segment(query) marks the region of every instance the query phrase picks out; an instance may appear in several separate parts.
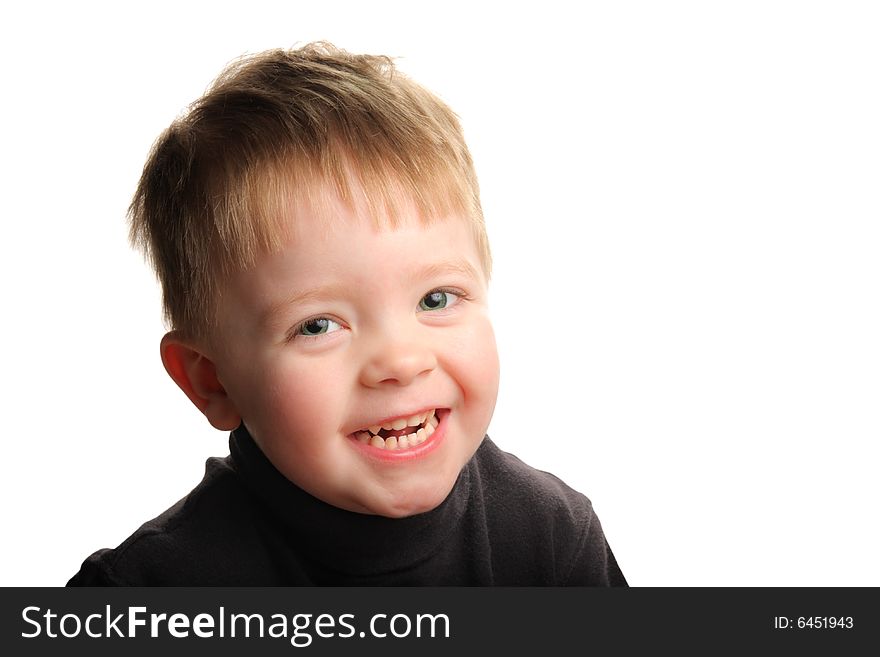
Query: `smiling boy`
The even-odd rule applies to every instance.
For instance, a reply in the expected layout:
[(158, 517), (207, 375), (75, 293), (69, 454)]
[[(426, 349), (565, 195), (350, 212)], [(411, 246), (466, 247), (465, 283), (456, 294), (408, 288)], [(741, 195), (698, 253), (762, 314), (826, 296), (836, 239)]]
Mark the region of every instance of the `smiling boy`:
[(386, 58), (351, 55), (322, 43), (291, 51), (272, 51), (237, 62), (158, 140), (147, 163), (131, 209), (133, 240), (145, 248), (162, 283), (164, 308), (172, 329), (161, 341), (162, 360), (171, 377), (215, 428), (230, 431), (230, 457), (208, 460), (205, 478), (185, 499), (137, 531), (115, 550), (100, 550), (86, 560), (71, 585), (281, 585), (314, 584), (453, 585), (626, 585), (588, 500), (551, 475), (537, 471), (498, 449), (486, 435), (498, 392), (499, 363), (486, 305), (491, 263), (472, 162), (455, 116), (440, 100), (395, 70)]
[[(480, 443), (492, 415), (498, 384), (498, 363), (486, 306), (486, 281), (467, 221), (455, 215), (423, 226), (410, 209), (396, 228), (377, 227), (366, 217), (335, 200), (329, 217), (317, 219), (312, 212), (299, 212), (295, 236), (251, 271), (232, 276), (220, 306), (216, 335), (228, 348), (210, 357), (223, 391), (210, 391), (216, 379), (190, 394), (197, 405), (209, 398), (218, 427), (236, 429), (241, 417), (261, 450), (282, 474), (315, 497), (341, 509), (390, 517), (408, 516), (432, 510), (445, 499), (463, 468)], [(165, 339), (166, 359), (184, 360), (184, 348), (173, 335)], [(178, 376), (185, 386), (194, 377)], [(186, 370), (175, 362), (171, 369)]]

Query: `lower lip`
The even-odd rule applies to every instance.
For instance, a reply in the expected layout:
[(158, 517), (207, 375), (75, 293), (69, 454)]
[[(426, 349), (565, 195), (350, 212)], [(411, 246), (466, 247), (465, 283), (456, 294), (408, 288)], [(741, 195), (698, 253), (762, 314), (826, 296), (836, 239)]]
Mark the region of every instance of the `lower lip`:
[(444, 440), (447, 428), (447, 421), (450, 411), (446, 409), (437, 411), (438, 424), (431, 436), (417, 446), (401, 450), (389, 450), (375, 447), (366, 443), (362, 443), (353, 437), (349, 438), (357, 449), (362, 450), (364, 454), (373, 459), (387, 463), (400, 463), (422, 458), (437, 449)]

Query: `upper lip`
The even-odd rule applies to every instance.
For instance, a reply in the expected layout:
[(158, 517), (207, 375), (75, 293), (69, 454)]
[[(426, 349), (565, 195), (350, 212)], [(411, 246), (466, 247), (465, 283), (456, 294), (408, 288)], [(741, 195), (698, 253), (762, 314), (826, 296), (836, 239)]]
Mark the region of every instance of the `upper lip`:
[(414, 416), (425, 414), (431, 411), (442, 409), (444, 407), (436, 406), (425, 406), (417, 410), (410, 411), (387, 416), (381, 419), (376, 420), (357, 425), (354, 431), (349, 433), (354, 433), (366, 430), (371, 427), (386, 425), (390, 424), (399, 419), (408, 419)]

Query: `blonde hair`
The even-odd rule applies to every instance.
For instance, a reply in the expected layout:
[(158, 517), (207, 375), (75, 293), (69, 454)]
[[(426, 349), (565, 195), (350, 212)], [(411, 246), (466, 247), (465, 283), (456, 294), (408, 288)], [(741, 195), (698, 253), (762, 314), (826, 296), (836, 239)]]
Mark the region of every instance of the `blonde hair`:
[(149, 155), (129, 210), (131, 242), (145, 252), (162, 286), (165, 317), (170, 326), (194, 338), (208, 338), (213, 327), (218, 290), (229, 273), (253, 266), (260, 254), (279, 248), (285, 237), (292, 207), (320, 204), (319, 192), (330, 190), (349, 206), (366, 206), (374, 220), (396, 223), (409, 203), (425, 222), (457, 214), (470, 220), (486, 277), (490, 274), (491, 260), (473, 164), (456, 115), (440, 99), (396, 70), (387, 57), (350, 54), (325, 43), (316, 43), (294, 50), (273, 50), (240, 59), (226, 68), (208, 90), (158, 138)]

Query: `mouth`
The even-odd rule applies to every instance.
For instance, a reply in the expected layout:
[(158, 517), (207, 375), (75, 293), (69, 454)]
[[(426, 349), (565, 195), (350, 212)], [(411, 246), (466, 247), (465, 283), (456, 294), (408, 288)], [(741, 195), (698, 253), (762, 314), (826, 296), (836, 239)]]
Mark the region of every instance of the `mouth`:
[(431, 438), (440, 422), (443, 412), (448, 409), (431, 409), (406, 417), (400, 417), (390, 420), (385, 420), (380, 424), (363, 428), (354, 432), (350, 435), (360, 443), (377, 449), (389, 451), (403, 451), (417, 447)]

